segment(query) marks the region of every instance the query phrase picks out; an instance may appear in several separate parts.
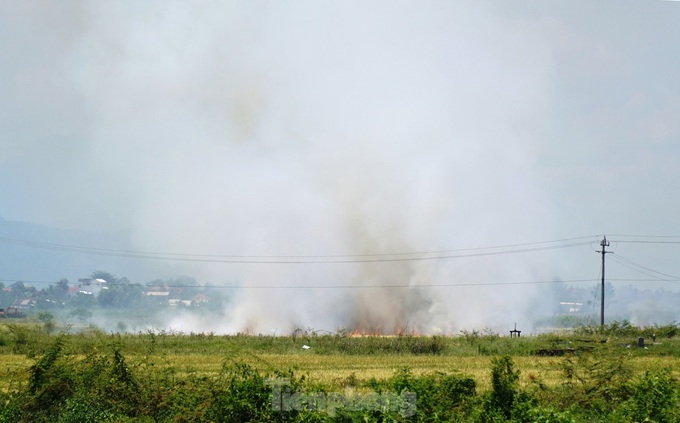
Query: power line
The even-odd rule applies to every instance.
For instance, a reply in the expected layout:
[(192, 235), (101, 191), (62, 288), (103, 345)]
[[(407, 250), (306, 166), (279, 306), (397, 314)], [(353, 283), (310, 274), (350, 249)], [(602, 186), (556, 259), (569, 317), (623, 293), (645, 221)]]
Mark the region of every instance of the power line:
[(659, 241), (639, 240), (616, 240), (611, 242), (624, 243), (646, 244), (680, 244), (680, 241)]
[(635, 262), (620, 255), (617, 254), (611, 257), (614, 261), (621, 265), (630, 269), (654, 278), (659, 281), (666, 281), (675, 283), (680, 280), (680, 278), (676, 276), (661, 272), (655, 270)]
[(613, 237), (618, 237), (641, 238), (664, 239), (679, 239), (680, 241), (680, 235), (651, 235), (629, 234), (609, 234), (610, 238)]
[[(218, 284), (204, 285), (191, 284), (175, 285), (168, 286), (168, 288), (205, 288), (228, 289), (368, 289), (393, 288), (410, 289), (433, 288), (499, 286), (525, 285), (544, 284), (579, 283), (591, 282), (592, 283), (594, 279), (574, 279), (568, 280), (519, 281), (513, 282), (471, 282), (461, 283), (439, 284), (401, 285), (337, 285), (231, 285)], [(53, 284), (56, 282), (0, 279), (6, 282), (22, 282), (34, 284)], [(130, 286), (135, 284), (125, 284), (107, 283), (107, 286)], [(144, 287), (146, 285), (135, 285)]]
[[(680, 244), (680, 236), (662, 235), (642, 235), (610, 234), (610, 241), (618, 243), (625, 243), (648, 244)], [(633, 239), (612, 239), (612, 237), (631, 238)]]
[[(566, 238), (549, 241), (507, 244), (494, 246), (428, 251), (342, 255), (287, 255), (275, 256), (258, 255), (244, 256), (209, 254), (188, 254), (161, 252), (121, 250), (42, 242), (0, 237), (0, 243), (52, 250), (88, 254), (160, 260), (224, 263), (285, 264), (373, 263), (415, 261), (465, 258), (525, 253), (567, 248), (592, 244), (592, 236)], [(415, 286), (399, 285), (317, 285), (281, 286), (273, 285), (253, 286), (231, 285), (195, 285), (180, 286), (190, 288), (213, 287), (240, 289), (244, 288), (265, 289), (279, 289), (283, 288), (296, 289), (317, 288), (321, 289), (368, 288), (398, 288), (480, 286), (488, 286), (553, 283), (549, 281), (525, 281), (519, 282), (467, 283), (453, 284), (431, 284)], [(650, 277), (655, 281), (678, 282), (680, 278), (642, 266), (617, 254), (614, 259), (617, 263)], [(680, 243), (680, 241), (668, 241), (680, 237), (660, 236), (624, 235), (633, 238), (655, 238), (664, 239), (663, 243)], [(27, 283), (46, 284), (56, 283), (51, 281), (24, 281)], [(649, 242), (642, 240), (623, 240), (613, 242)], [(591, 279), (576, 279), (568, 282), (585, 282)], [(639, 279), (629, 279), (629, 281), (650, 281)], [(603, 249), (597, 253), (611, 253)], [(604, 279), (604, 265), (600, 276)], [(4, 280), (14, 282), (21, 280)], [(605, 237), (602, 242), (607, 242)]]
[[(645, 279), (639, 278), (608, 278), (608, 281), (615, 282), (680, 282), (680, 278), (675, 280), (669, 279), (661, 279), (657, 278), (649, 278)], [(650, 276), (652, 275), (647, 275)]]
[(321, 264), (344, 263), (365, 263), (419, 261), (500, 255), (533, 252), (587, 245), (591, 242), (570, 242), (592, 238), (590, 237), (578, 237), (558, 240), (496, 246), (419, 252), (382, 253), (355, 255), (315, 255), (247, 256), (204, 254), (187, 254), (109, 249), (39, 242), (26, 240), (7, 238), (0, 238), (1, 243), (51, 250), (96, 255), (142, 259), (196, 262), (254, 264)]

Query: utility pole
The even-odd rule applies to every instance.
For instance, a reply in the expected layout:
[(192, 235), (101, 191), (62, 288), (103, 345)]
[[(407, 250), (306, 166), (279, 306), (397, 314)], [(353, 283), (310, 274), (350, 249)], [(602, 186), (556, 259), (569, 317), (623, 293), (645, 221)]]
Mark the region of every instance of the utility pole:
[(604, 320), (605, 298), (605, 254), (611, 251), (606, 251), (606, 247), (611, 244), (606, 240), (606, 236), (604, 236), (600, 244), (602, 248), (598, 253), (601, 253), (602, 257), (601, 287), (601, 300), (600, 321), (601, 327), (604, 327)]

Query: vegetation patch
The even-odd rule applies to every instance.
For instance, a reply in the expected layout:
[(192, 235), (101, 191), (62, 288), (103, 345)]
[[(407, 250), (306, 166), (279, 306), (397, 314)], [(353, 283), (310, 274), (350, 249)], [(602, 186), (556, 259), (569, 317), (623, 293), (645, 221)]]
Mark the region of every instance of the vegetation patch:
[[(47, 331), (41, 321), (30, 323), (11, 322), (1, 327), (0, 363), (5, 370), (0, 377), (0, 421), (15, 422), (147, 421), (151, 422), (210, 421), (237, 422), (420, 422), (456, 421), (461, 422), (669, 422), (680, 421), (680, 394), (677, 370), (680, 343), (670, 330), (653, 342), (639, 348), (634, 340), (648, 328), (631, 329), (625, 324), (591, 333), (588, 329), (572, 334), (553, 334), (514, 339), (486, 333), (466, 333), (456, 337), (421, 337), (406, 335), (399, 337), (352, 337), (335, 334), (271, 337), (238, 335), (190, 334), (146, 331), (135, 334), (107, 334), (93, 327), (76, 333)], [(537, 356), (537, 350), (564, 348), (563, 355)]]

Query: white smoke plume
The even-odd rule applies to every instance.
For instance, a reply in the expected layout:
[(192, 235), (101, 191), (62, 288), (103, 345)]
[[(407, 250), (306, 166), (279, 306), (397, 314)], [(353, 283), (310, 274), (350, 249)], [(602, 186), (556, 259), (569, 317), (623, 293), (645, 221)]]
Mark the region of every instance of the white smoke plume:
[[(69, 2), (70, 10), (46, 1), (14, 6), (41, 31), (55, 83), (69, 93), (76, 116), (66, 116), (74, 129), (64, 135), (63, 148), (85, 161), (88, 180), (74, 192), (92, 202), (92, 213), (73, 216), (91, 226), (115, 224), (130, 231), (137, 250), (244, 256), (349, 256), (452, 249), (560, 238), (562, 213), (535, 169), (554, 110), (556, 64), (539, 25), (530, 26), (496, 3), (404, 2), (217, 2)], [(329, 264), (202, 264), (168, 263), (154, 268), (163, 275), (189, 274), (216, 284), (241, 285), (223, 320), (207, 322), (172, 322), (184, 330), (289, 332), (297, 328), (336, 329), (389, 332), (403, 329), (426, 333), (454, 333), (468, 327), (512, 328), (512, 324), (530, 325), (542, 292), (533, 285), (494, 286), (475, 283), (550, 280), (568, 268), (563, 250), (558, 260), (546, 253), (440, 260)], [(70, 168), (65, 172), (77, 181), (85, 175)], [(595, 257), (589, 277), (598, 269)], [(412, 288), (377, 287), (407, 285)]]

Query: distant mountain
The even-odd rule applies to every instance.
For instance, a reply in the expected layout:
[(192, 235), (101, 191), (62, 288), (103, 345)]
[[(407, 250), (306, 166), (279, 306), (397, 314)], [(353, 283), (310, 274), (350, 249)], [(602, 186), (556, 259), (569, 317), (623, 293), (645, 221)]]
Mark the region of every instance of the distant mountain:
[[(133, 260), (105, 255), (73, 251), (75, 247), (85, 248), (85, 251), (96, 252), (92, 249), (131, 250), (125, 234), (120, 233), (116, 234), (58, 229), (31, 223), (7, 221), (0, 217), (0, 281), (7, 285), (20, 280), (39, 288), (46, 283), (52, 283), (64, 278), (73, 283), (79, 278), (84, 278), (96, 270), (104, 270), (121, 277), (125, 276), (132, 280), (137, 277), (143, 277), (142, 264)], [(145, 282), (140, 279), (133, 282)]]

